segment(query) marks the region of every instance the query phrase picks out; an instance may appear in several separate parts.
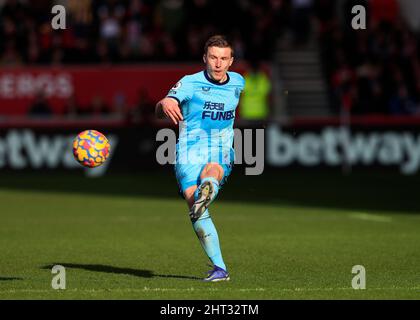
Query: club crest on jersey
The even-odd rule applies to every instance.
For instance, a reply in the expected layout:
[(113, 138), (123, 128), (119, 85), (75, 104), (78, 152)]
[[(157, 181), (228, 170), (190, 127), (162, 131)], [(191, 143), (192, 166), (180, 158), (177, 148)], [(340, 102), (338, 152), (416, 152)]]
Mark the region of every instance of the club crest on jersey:
[(182, 84), (180, 81), (176, 83), (172, 88), (174, 90), (179, 89), (182, 85)]
[(210, 87), (202, 87), (202, 91), (205, 92), (209, 92), (210, 91)]

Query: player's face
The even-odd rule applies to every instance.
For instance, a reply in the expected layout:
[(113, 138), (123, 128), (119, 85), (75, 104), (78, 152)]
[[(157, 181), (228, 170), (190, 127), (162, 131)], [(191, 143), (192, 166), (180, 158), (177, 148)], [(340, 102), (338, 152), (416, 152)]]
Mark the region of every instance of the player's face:
[(233, 64), (233, 59), (231, 50), (229, 47), (225, 48), (215, 47), (208, 47), (207, 53), (204, 55), (203, 59), (206, 64), (207, 73), (214, 81), (222, 82), (226, 80), (226, 74), (229, 68)]

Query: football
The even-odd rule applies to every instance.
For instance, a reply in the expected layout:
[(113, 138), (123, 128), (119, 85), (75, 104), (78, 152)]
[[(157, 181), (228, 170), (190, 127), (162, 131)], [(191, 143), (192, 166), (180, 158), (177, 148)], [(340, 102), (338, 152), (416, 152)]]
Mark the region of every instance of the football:
[(101, 133), (95, 130), (85, 130), (77, 135), (73, 142), (73, 154), (75, 158), (79, 163), (85, 167), (93, 168), (101, 165), (105, 162), (108, 157), (110, 150), (110, 145), (108, 139)]

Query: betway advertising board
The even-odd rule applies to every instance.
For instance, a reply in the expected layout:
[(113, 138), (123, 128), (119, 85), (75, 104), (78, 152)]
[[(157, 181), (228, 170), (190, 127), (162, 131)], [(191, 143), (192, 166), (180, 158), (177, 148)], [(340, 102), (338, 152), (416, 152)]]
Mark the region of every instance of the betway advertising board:
[(317, 167), (321, 166), (332, 167), (338, 167), (343, 165), (358, 166), (372, 166), (393, 167), (401, 173), (408, 175), (418, 173), (420, 166), (420, 128), (396, 128), (372, 127), (368, 129), (364, 128), (352, 128), (331, 126), (309, 129), (283, 127), (276, 125), (270, 125), (266, 132), (266, 165), (277, 167), (287, 167), (293, 165), (298, 165), (306, 167)]
[[(256, 159), (264, 161), (264, 171), (259, 170), (257, 174), (263, 174), (265, 170), (274, 170), (293, 167), (340, 169), (344, 165), (355, 167), (378, 168), (387, 168), (405, 175), (419, 174), (420, 166), (420, 126), (388, 127), (384, 126), (370, 127), (356, 127), (348, 128), (330, 125), (326, 126), (298, 127), (283, 126), (274, 122), (263, 127), (264, 133), (264, 148), (255, 148), (256, 140), (254, 136), (251, 142), (242, 139), (243, 146), (234, 151), (242, 152), (252, 149), (252, 153), (263, 152), (264, 156), (259, 155)], [(110, 128), (98, 127), (93, 128), (105, 133), (111, 143), (111, 154), (105, 164), (95, 169), (86, 169), (76, 162), (72, 153), (72, 142), (76, 134), (87, 128), (66, 128), (56, 129), (36, 127), (0, 129), (0, 171), (69, 171), (82, 171), (88, 176), (100, 176), (114, 172), (138, 172), (143, 170), (172, 168), (170, 164), (162, 165), (157, 162), (156, 152), (163, 142), (156, 138), (160, 129), (152, 126), (130, 127), (115, 127)], [(255, 135), (255, 126), (249, 135), (244, 134), (243, 138)], [(244, 160), (243, 156), (236, 154), (236, 160)], [(251, 163), (246, 163), (247, 168), (254, 165)], [(244, 164), (234, 162), (239, 167)], [(243, 131), (248, 128), (236, 128)]]

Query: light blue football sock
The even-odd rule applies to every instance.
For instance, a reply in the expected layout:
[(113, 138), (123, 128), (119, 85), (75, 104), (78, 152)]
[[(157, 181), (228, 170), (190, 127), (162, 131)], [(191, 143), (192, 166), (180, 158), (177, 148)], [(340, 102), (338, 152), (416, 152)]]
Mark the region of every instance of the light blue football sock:
[(205, 252), (211, 261), (214, 265), (226, 270), (226, 266), (223, 260), (220, 247), (218, 235), (217, 231), (210, 216), (208, 208), (198, 220), (192, 220), (192, 224), (196, 234)]

